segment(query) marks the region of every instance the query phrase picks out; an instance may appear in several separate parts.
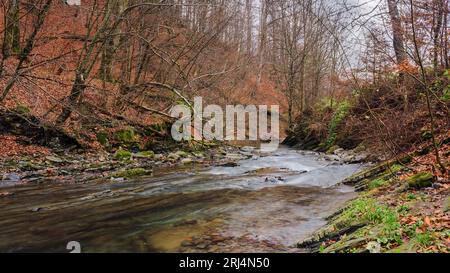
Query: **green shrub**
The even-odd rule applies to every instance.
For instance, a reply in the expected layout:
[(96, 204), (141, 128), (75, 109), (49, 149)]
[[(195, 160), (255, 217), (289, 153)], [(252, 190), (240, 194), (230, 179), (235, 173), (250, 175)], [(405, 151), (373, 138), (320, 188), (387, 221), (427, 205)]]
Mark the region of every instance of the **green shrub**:
[(129, 127), (129, 128), (118, 131), (115, 134), (115, 139), (120, 142), (125, 143), (133, 143), (137, 141), (137, 136), (133, 128)]
[(328, 138), (326, 142), (326, 147), (329, 147), (328, 148), (333, 146), (336, 140), (337, 136), (337, 131), (336, 131), (338, 127), (344, 120), (347, 116), (351, 105), (348, 101), (343, 101), (338, 104), (335, 111), (332, 119), (329, 124), (328, 129)]

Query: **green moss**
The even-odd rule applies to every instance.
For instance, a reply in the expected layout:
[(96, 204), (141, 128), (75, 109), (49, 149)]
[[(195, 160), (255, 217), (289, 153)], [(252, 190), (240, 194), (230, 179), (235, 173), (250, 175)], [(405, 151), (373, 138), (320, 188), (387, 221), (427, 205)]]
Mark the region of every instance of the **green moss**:
[(417, 174), (409, 178), (407, 181), (410, 188), (420, 189), (430, 187), (432, 186), (434, 179), (434, 178), (433, 174), (427, 172), (424, 172)]
[(125, 143), (133, 143), (137, 142), (137, 136), (133, 128), (131, 127), (129, 127), (129, 128), (115, 132), (115, 139), (120, 142)]
[(388, 185), (388, 181), (386, 180), (382, 177), (371, 181), (370, 183), (369, 181), (369, 189), (372, 190), (386, 185), (387, 183)]
[(101, 145), (105, 147), (109, 146), (109, 142), (108, 135), (106, 132), (98, 132), (96, 136), (97, 140)]
[(24, 115), (26, 115), (30, 113), (31, 112), (29, 108), (26, 106), (22, 105), (18, 105), (15, 109), (14, 111), (19, 114)]
[(113, 175), (113, 177), (128, 178), (133, 178), (141, 176), (144, 176), (150, 173), (146, 170), (142, 168), (133, 168), (135, 169), (131, 169), (118, 172)]
[(403, 166), (398, 164), (394, 164), (387, 172), (396, 174), (397, 173), (402, 170), (403, 170), (404, 167)]
[(408, 164), (412, 162), (413, 158), (411, 155), (407, 155), (398, 160), (399, 163), (402, 164)]
[(126, 160), (130, 159), (132, 155), (131, 152), (124, 150), (121, 149), (117, 151), (116, 152), (114, 156), (115, 159), (120, 160)]

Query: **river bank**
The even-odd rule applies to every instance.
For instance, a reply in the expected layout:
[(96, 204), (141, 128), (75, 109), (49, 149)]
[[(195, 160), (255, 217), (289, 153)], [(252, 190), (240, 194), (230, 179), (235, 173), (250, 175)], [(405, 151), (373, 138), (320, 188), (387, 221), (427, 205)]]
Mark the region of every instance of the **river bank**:
[[(349, 202), (339, 210), (327, 218), (328, 224), (309, 238), (298, 243), (298, 247), (310, 252), (331, 253), (350, 253), (361, 252), (380, 253), (385, 252), (394, 253), (417, 252), (448, 253), (450, 249), (450, 182), (448, 176), (436, 176), (429, 168), (428, 162), (432, 156), (429, 147), (422, 148), (417, 151), (397, 160), (385, 161), (344, 180), (342, 184), (353, 186), (360, 193), (357, 198)], [(450, 149), (448, 143), (444, 143), (441, 149), (443, 158), (448, 158)]]

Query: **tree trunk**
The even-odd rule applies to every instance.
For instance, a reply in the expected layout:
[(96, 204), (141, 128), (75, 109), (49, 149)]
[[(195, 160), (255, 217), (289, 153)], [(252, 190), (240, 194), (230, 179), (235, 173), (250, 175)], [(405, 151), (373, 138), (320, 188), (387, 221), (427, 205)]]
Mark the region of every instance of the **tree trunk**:
[(391, 20), (393, 35), (393, 45), (397, 62), (397, 66), (407, 62), (407, 56), (404, 45), (404, 41), (402, 24), (397, 3), (398, 0), (387, 0), (388, 4), (389, 12)]
[(252, 18), (252, 0), (246, 0), (246, 21), (247, 29), (246, 38), (246, 42), (247, 54), (251, 55), (252, 51), (252, 31), (253, 27)]
[(435, 70), (438, 68), (439, 64), (439, 60), (440, 44), (441, 46), (440, 39), (441, 31), (443, 22), (444, 10), (444, 1), (446, 0), (434, 0), (434, 12), (435, 16), (433, 30), (433, 42), (434, 46), (433, 59), (433, 65)]
[(264, 66), (265, 48), (266, 44), (267, 30), (267, 20), (268, 14), (267, 9), (268, 9), (266, 1), (268, 0), (265, 0), (261, 1), (261, 9), (260, 28), (260, 32), (259, 36), (260, 39), (258, 51), (258, 71), (256, 83), (256, 90), (254, 90), (251, 95), (254, 98), (259, 90), (259, 87), (261, 83)]
[(11, 0), (9, 4), (8, 10), (5, 16), (5, 26), (4, 35), (3, 50), (3, 55), (4, 60), (13, 54), (17, 54), (20, 53), (20, 25), (19, 21), (20, 17), (20, 4), (19, 0)]

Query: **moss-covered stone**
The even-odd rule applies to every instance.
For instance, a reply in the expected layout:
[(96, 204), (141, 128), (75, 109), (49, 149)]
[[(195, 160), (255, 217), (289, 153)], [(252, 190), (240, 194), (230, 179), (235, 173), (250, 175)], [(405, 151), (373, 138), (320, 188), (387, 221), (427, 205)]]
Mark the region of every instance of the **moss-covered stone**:
[(189, 156), (189, 154), (187, 152), (183, 151), (180, 151), (176, 152), (176, 156), (177, 155), (180, 157), (185, 158)]
[(151, 171), (148, 171), (142, 168), (133, 168), (135, 169), (130, 169), (117, 172), (112, 176), (118, 178), (133, 178), (146, 175), (151, 174)]
[(118, 160), (127, 160), (131, 158), (132, 156), (131, 152), (121, 149), (120, 149), (115, 153), (114, 158)]
[(327, 152), (325, 153), (330, 154), (334, 154), (335, 151), (339, 149), (340, 149), (340, 147), (336, 145), (335, 145), (331, 147), (327, 150)]
[(419, 173), (409, 178), (407, 181), (410, 188), (419, 189), (430, 187), (431, 187), (433, 183), (435, 178), (433, 174), (426, 172), (421, 172), (423, 173)]
[(142, 158), (151, 159), (155, 157), (155, 153), (152, 151), (143, 151), (138, 153), (134, 156), (137, 158)]

